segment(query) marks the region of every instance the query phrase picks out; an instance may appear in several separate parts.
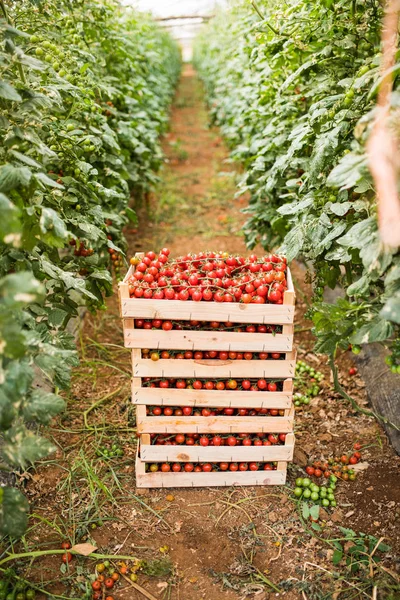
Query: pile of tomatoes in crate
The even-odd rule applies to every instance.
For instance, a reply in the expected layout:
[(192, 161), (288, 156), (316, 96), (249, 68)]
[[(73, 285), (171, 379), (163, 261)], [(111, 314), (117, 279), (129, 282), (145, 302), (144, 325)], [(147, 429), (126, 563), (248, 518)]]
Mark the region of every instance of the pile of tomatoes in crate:
[(242, 462), (198, 463), (192, 463), (188, 462), (182, 463), (171, 463), (165, 462), (163, 463), (154, 463), (146, 465), (146, 470), (150, 472), (155, 472), (159, 471), (164, 472), (207, 472), (207, 473), (212, 472), (229, 471), (234, 472), (238, 471), (242, 472), (247, 471), (256, 471), (263, 470), (267, 471), (276, 470), (276, 463)]
[(190, 379), (162, 378), (160, 379), (148, 377), (143, 377), (143, 387), (160, 388), (195, 389), (199, 390), (204, 389), (208, 390), (253, 391), (271, 392), (282, 391), (283, 386), (282, 381), (275, 381), (264, 379), (245, 379), (241, 380), (233, 379), (219, 379), (215, 380), (205, 379)]
[(274, 334), (282, 332), (282, 326), (278, 325), (248, 324), (233, 323), (229, 321), (224, 322), (214, 321), (201, 321), (197, 320), (183, 321), (171, 320), (151, 319), (135, 319), (134, 323), (136, 329), (161, 329), (165, 331), (178, 330), (206, 330), (221, 331), (241, 333), (270, 333)]
[(143, 358), (150, 359), (156, 362), (161, 359), (188, 359), (200, 360), (204, 359), (225, 360), (265, 360), (269, 359), (278, 360), (284, 360), (285, 357), (283, 353), (274, 352), (270, 353), (264, 352), (243, 352), (221, 351), (188, 351), (168, 350), (162, 351), (143, 349), (142, 354)]
[(286, 257), (275, 254), (269, 254), (259, 258), (254, 253), (247, 258), (230, 255), (226, 252), (221, 253), (211, 252), (201, 252), (197, 254), (189, 254), (173, 259), (169, 258), (170, 252), (169, 248), (164, 248), (157, 254), (150, 250), (142, 259), (134, 257), (129, 261), (136, 268), (128, 283), (130, 296), (135, 298), (177, 300), (185, 301), (190, 300), (197, 302), (202, 301), (255, 303), (260, 304), (268, 303), (283, 304), (283, 295), (287, 287), (286, 275), (287, 267)]
[(239, 446), (262, 446), (285, 445), (286, 435), (285, 433), (276, 434), (259, 432), (255, 434), (247, 433), (240, 433), (236, 435), (190, 434), (151, 434), (152, 443), (159, 445), (175, 445), (200, 446), (205, 447), (212, 446), (216, 447), (223, 446), (228, 446), (232, 447)]
[(162, 416), (194, 416), (196, 417), (201, 416), (205, 417), (220, 416), (284, 416), (285, 411), (277, 409), (255, 408), (244, 408), (222, 407), (217, 408), (211, 407), (195, 408), (190, 406), (176, 407), (147, 406), (146, 411), (146, 415)]

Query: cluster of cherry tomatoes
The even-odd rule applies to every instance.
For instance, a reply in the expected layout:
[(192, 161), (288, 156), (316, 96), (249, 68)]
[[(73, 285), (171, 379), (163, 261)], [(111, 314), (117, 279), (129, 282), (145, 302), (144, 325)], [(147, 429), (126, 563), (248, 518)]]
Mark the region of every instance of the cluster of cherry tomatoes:
[(161, 379), (157, 379), (149, 377), (142, 377), (143, 387), (160, 388), (194, 389), (199, 390), (203, 389), (208, 390), (217, 390), (256, 391), (271, 392), (282, 391), (283, 387), (282, 381), (273, 381), (262, 378), (258, 379), (245, 379), (241, 380), (233, 379), (222, 380), (224, 379), (212, 380), (208, 379), (202, 380), (166, 378)]
[(236, 324), (232, 322), (204, 321), (193, 320), (189, 321), (176, 321), (156, 319), (151, 320), (139, 319), (135, 319), (134, 323), (136, 329), (161, 329), (165, 331), (178, 330), (203, 330), (230, 331), (248, 333), (272, 333), (274, 334), (282, 332), (282, 327), (278, 325), (270, 325)]
[(154, 463), (146, 465), (146, 470), (150, 472), (155, 472), (159, 471), (164, 472), (210, 472), (229, 471), (233, 472), (238, 471), (254, 471), (263, 470), (267, 471), (276, 470), (278, 463), (240, 462), (241, 463), (233, 462), (207, 463), (192, 463), (188, 462), (184, 463), (170, 463), (166, 462), (161, 464)]
[[(93, 591), (92, 596), (92, 600), (114, 600), (114, 596), (108, 595), (109, 590), (113, 589), (115, 585), (120, 579), (122, 575), (126, 576), (128, 572), (128, 568), (125, 563), (120, 563), (117, 571), (107, 559), (105, 561), (96, 565), (96, 577), (91, 586)], [(137, 578), (136, 574), (135, 576), (134, 582)]]
[(221, 434), (211, 435), (213, 434), (190, 434), (186, 433), (172, 434), (151, 434), (151, 440), (154, 445), (175, 445), (198, 446), (205, 447), (212, 446), (216, 447), (221, 446), (228, 446), (232, 447), (239, 446), (262, 446), (285, 445), (286, 435), (285, 433), (276, 434), (259, 432), (255, 434), (247, 433), (240, 433), (235, 435), (231, 434), (227, 435)]
[(313, 476), (319, 478), (323, 477), (328, 478), (332, 475), (345, 481), (354, 481), (356, 478), (356, 474), (351, 466), (356, 464), (361, 460), (362, 456), (360, 451), (362, 447), (360, 443), (354, 443), (354, 452), (351, 454), (344, 454), (341, 456), (330, 457), (327, 462), (319, 461), (314, 461), (311, 465), (306, 467), (306, 471), (309, 476)]
[(86, 248), (86, 242), (78, 239), (71, 239), (69, 242), (70, 246), (75, 246), (74, 254), (75, 256), (86, 257), (93, 255), (94, 251), (93, 248)]
[(217, 351), (170, 351), (165, 350), (160, 352), (156, 350), (142, 349), (142, 357), (148, 359), (155, 361), (162, 359), (190, 359), (199, 360), (203, 359), (230, 360), (268, 360), (266, 359), (280, 360), (285, 358), (285, 354), (274, 352), (270, 353), (264, 352), (239, 352)]
[(146, 414), (149, 416), (192, 416), (196, 417), (200, 416), (204, 417), (223, 416), (284, 416), (284, 410), (261, 408), (243, 408), (221, 407), (217, 408), (213, 407), (196, 408), (189, 406), (185, 406), (176, 408), (168, 406), (167, 407), (155, 406), (146, 406)]
[(283, 304), (283, 295), (287, 288), (286, 273), (287, 267), (286, 258), (275, 254), (269, 254), (259, 259), (254, 253), (247, 258), (240, 256), (232, 256), (227, 253), (203, 252), (185, 255), (173, 260), (169, 258), (170, 249), (164, 248), (157, 254), (151, 250), (143, 258), (133, 257), (130, 262), (135, 266), (135, 270), (129, 281), (130, 296), (136, 298), (178, 300), (255, 303), (260, 304), (266, 303)]

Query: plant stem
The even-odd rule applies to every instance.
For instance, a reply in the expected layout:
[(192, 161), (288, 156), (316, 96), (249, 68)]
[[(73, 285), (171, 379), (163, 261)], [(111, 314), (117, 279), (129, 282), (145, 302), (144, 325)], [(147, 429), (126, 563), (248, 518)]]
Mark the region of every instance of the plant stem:
[[(10, 561), (22, 559), (26, 558), (30, 558), (34, 559), (39, 557), (53, 555), (62, 555), (69, 551), (72, 555), (79, 556), (83, 556), (80, 552), (75, 551), (71, 548), (70, 550), (60, 549), (45, 550), (28, 552), (16, 554), (11, 554), (5, 558), (0, 561), (0, 566)], [(86, 558), (97, 559), (126, 560), (134, 561), (138, 558), (131, 556), (120, 555), (106, 554), (92, 553), (84, 557)]]

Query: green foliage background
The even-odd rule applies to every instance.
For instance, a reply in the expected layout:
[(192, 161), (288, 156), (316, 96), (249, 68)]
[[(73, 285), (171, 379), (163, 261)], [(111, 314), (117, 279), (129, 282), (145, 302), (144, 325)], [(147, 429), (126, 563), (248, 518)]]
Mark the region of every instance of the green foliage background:
[[(64, 329), (82, 303), (87, 303), (91, 309), (102, 308), (104, 296), (112, 293), (109, 249), (124, 250), (122, 227), (136, 216), (128, 204), (131, 194), (138, 198), (151, 187), (161, 160), (158, 138), (168, 121), (168, 108), (180, 70), (180, 54), (176, 43), (145, 16), (122, 8), (115, 0), (64, 0), (40, 1), (20, 0), (16, 2), (0, 2), (0, 321), (0, 430), (3, 440), (0, 446), (2, 469), (24, 467), (48, 454), (52, 445), (26, 426), (25, 422), (46, 423), (65, 406), (59, 395), (32, 389), (35, 369), (39, 369), (57, 390), (69, 386), (70, 368), (78, 363), (74, 340)], [(24, 496), (15, 489), (0, 490), (0, 532), (17, 536), (22, 534), (26, 525), (28, 507)], [(84, 256), (74, 254), (76, 240), (91, 251)]]
[[(245, 226), (246, 239), (251, 248), (259, 241), (266, 248), (279, 244), (289, 259), (301, 257), (312, 267), (314, 290), (312, 314), (318, 339), (317, 350), (333, 355), (337, 347), (379, 341), (392, 344), (394, 355), (392, 370), (398, 372), (400, 308), (400, 252), (382, 246), (377, 229), (375, 189), (367, 165), (365, 146), (370, 133), (381, 75), (380, 70), (382, 3), (377, 0), (290, 0), (279, 2), (261, 0), (257, 3), (240, 1), (210, 22), (197, 41), (195, 63), (205, 83), (213, 122), (219, 125), (232, 150), (232, 156), (246, 167), (240, 190), (250, 192), (249, 219)], [(324, 287), (343, 286), (347, 295), (333, 304), (323, 303), (322, 298)], [(394, 127), (400, 104), (397, 63), (394, 69), (395, 89), (391, 97)]]

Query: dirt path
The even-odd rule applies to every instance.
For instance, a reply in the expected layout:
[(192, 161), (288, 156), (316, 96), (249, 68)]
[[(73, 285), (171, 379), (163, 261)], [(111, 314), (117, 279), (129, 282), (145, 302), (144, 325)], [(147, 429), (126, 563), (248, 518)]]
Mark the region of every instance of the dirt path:
[[(370, 447), (365, 452), (366, 469), (354, 484), (343, 484), (338, 493), (340, 508), (325, 516), (325, 532), (306, 531), (295, 504), (290, 499), (287, 488), (171, 490), (153, 490), (144, 494), (134, 488), (134, 466), (136, 443), (134, 410), (130, 402), (130, 375), (129, 352), (124, 349), (116, 296), (109, 299), (107, 312), (85, 319), (81, 337), (82, 365), (75, 371), (68, 411), (49, 432), (60, 450), (31, 476), (27, 486), (35, 514), (25, 547), (39, 549), (59, 547), (62, 538), (95, 543), (103, 552), (130, 555), (146, 561), (137, 581), (147, 590), (162, 600), (237, 600), (248, 597), (260, 600), (271, 597), (268, 580), (279, 586), (281, 598), (333, 598), (333, 592), (363, 585), (343, 568), (332, 566), (332, 546), (316, 537), (337, 538), (339, 525), (385, 538), (398, 549), (399, 542), (397, 506), (400, 495), (396, 479), (400, 464), (387, 444), (385, 436), (373, 420), (355, 413), (331, 392), (327, 367), (314, 356), (310, 324), (302, 319), (308, 293), (301, 267), (294, 269), (299, 288), (297, 342), (300, 356), (326, 373), (323, 390), (308, 409), (298, 413), (296, 434), (299, 450), (290, 471), (289, 484), (300, 474), (307, 458), (318, 459), (349, 451), (357, 439)], [(170, 246), (172, 254), (209, 249), (225, 249), (233, 253), (246, 252), (240, 227), (245, 218), (238, 212), (246, 203), (246, 198), (235, 198), (237, 173), (217, 132), (208, 129), (201, 87), (189, 68), (185, 70), (172, 113), (171, 128), (163, 143), (168, 161), (161, 174), (162, 180), (147, 209), (141, 207), (138, 231), (127, 231), (130, 253)], [(84, 599), (89, 574), (94, 574), (94, 562), (76, 558), (69, 569), (60, 566), (59, 558), (49, 557), (33, 563), (23, 574), (66, 598)], [(365, 403), (362, 381), (344, 377), (352, 359), (345, 353), (340, 366), (347, 388), (361, 403)], [(143, 595), (124, 582), (114, 591), (115, 600), (143, 600)], [(123, 450), (123, 456), (108, 461), (99, 456), (105, 447), (111, 448), (113, 442)], [(394, 570), (392, 558), (384, 564)], [(339, 573), (337, 580), (330, 575), (333, 569)]]

